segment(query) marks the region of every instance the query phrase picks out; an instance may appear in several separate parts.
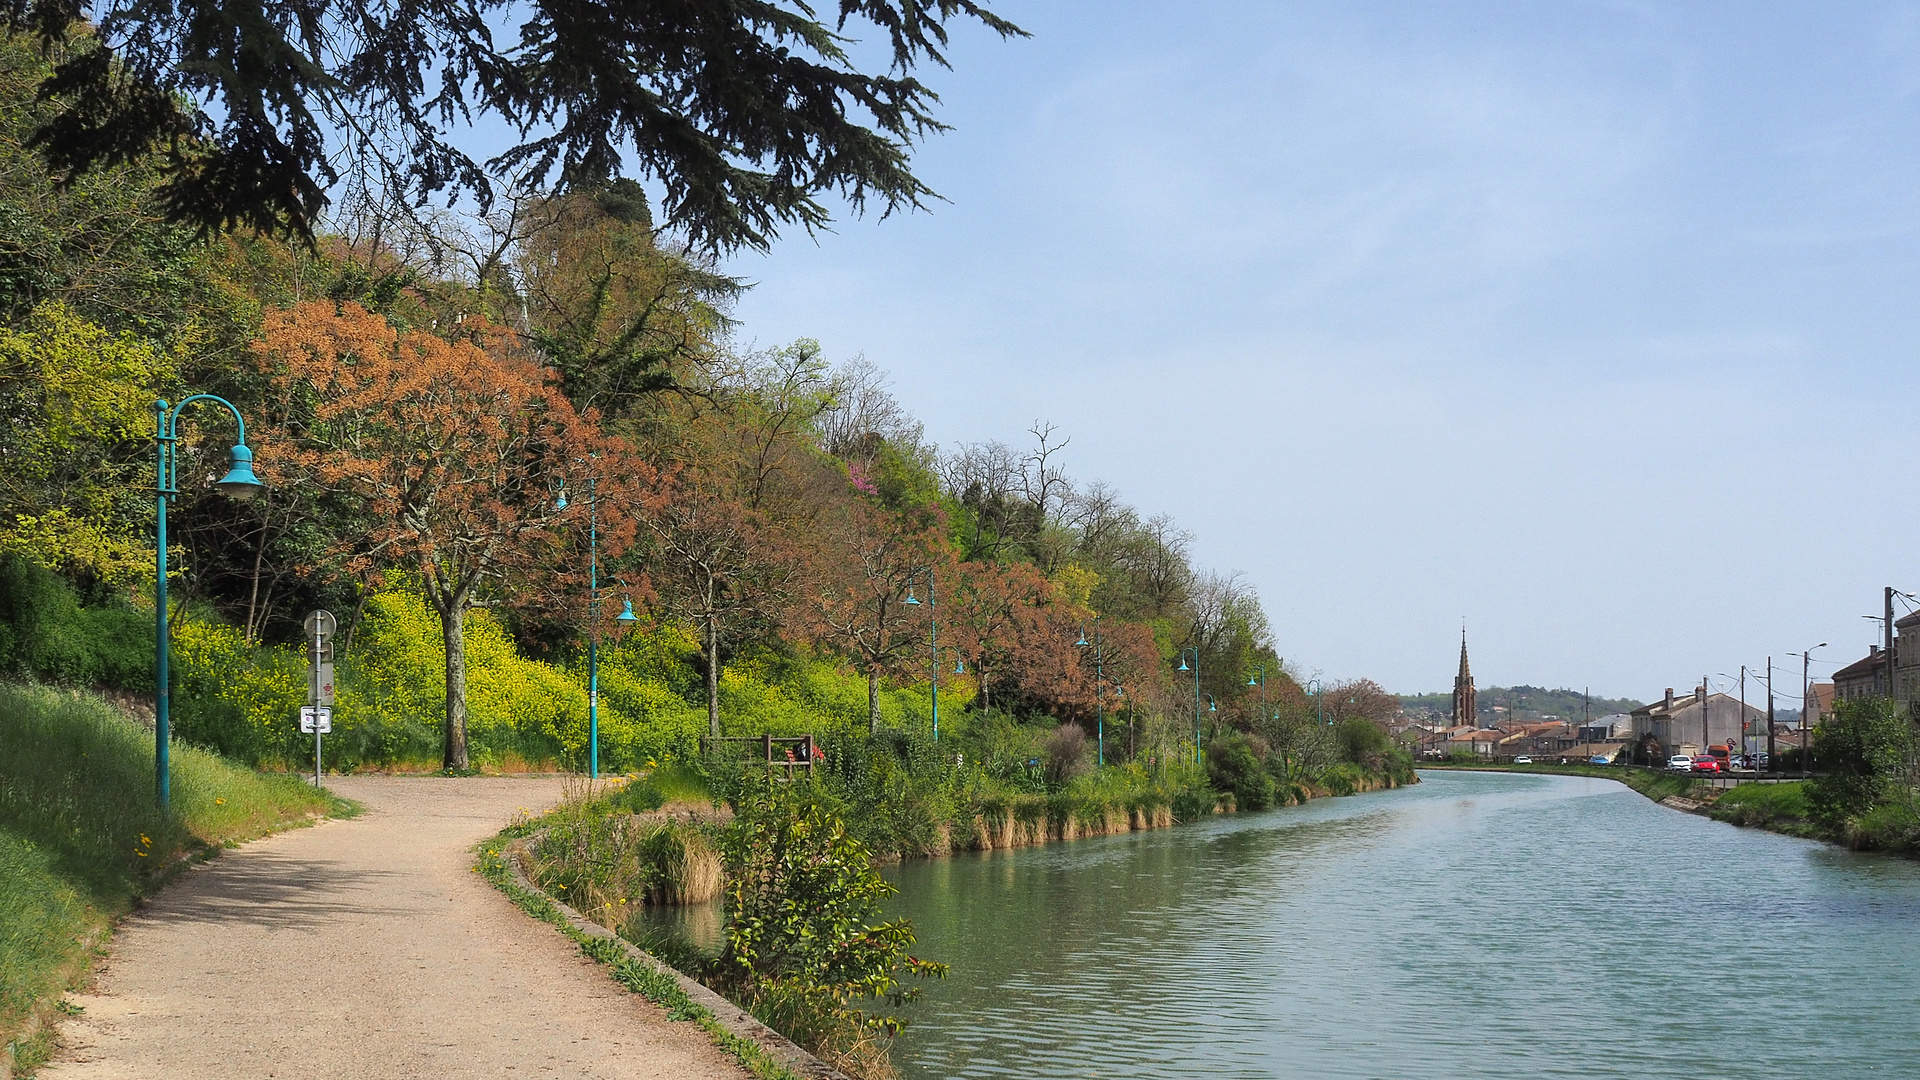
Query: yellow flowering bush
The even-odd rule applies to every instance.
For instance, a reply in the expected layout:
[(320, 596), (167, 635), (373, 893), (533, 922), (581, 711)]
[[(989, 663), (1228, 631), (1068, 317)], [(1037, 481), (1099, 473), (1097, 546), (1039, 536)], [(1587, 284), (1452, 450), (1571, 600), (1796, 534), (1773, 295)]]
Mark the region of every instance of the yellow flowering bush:
[(298, 709), (306, 700), (305, 670), (301, 657), (291, 648), (250, 645), (237, 628), (190, 618), (179, 621), (172, 630), (170, 650), (173, 724), (178, 738), (254, 762), (289, 750), (298, 725)]

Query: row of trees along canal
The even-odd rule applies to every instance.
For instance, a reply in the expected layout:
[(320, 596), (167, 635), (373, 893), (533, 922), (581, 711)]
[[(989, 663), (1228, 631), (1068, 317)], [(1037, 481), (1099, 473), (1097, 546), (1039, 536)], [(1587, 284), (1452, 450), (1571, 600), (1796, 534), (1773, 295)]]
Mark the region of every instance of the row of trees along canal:
[[(1066, 437), (1042, 423), (1021, 448), (987, 442), (938, 451), (865, 361), (831, 366), (811, 341), (758, 351), (740, 346), (727, 311), (744, 286), (656, 224), (642, 188), (629, 181), (501, 200), (488, 215), (430, 214), (367, 191), (341, 206), (314, 246), (229, 234), (197, 242), (162, 213), (161, 177), (136, 163), (88, 173), (62, 188), (26, 147), (37, 119), (40, 60), (9, 42), (3, 211), (34, 231), (0, 297), (8, 416), (0, 532), (15, 597), (57, 587), (77, 603), (14, 605), (0, 660), (17, 673), (140, 689), (143, 573), (151, 565), (149, 403), (188, 387), (222, 393), (246, 414), (267, 496), (245, 505), (190, 488), (175, 511), (179, 734), (255, 760), (296, 754), (297, 658), (287, 650), (307, 609), (326, 606), (342, 615), (342, 701), (333, 753), (353, 767), (438, 758), (450, 770), (488, 759), (583, 760), (582, 639), (606, 641), (601, 759), (617, 770), (692, 752), (702, 733), (931, 731), (927, 681), (940, 681), (956, 750), (1001, 773), (1081, 770), (1057, 725), (1104, 735), (1105, 760), (1175, 766), (1194, 760), (1194, 740), (1244, 732), (1250, 752), (1310, 771), (1339, 763), (1345, 743), (1318, 720), (1385, 719), (1394, 703), (1369, 683), (1339, 685), (1312, 701), (1282, 663), (1257, 598), (1241, 579), (1194, 569), (1176, 523), (1129, 508), (1109, 486), (1072, 481), (1059, 462)], [(181, 477), (213, 467), (225, 432), (189, 433)], [(605, 604), (587, 604), (590, 527)], [(864, 708), (851, 709), (842, 682), (864, 680)], [(643, 619), (637, 632), (614, 620), (627, 600)], [(440, 626), (436, 641), (421, 634), (422, 601)]]

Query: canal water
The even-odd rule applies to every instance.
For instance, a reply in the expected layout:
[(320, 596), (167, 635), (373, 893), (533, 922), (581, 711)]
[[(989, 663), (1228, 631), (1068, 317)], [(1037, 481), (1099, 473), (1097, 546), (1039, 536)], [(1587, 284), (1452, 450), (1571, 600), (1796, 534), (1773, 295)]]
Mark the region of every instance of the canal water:
[(930, 983), (893, 1055), (905, 1077), (1300, 1078), (1774, 1078), (1920, 1076), (1920, 865), (1719, 824), (1659, 806), (1607, 780), (1529, 775), (1427, 772), (1418, 786), (1154, 831), (1015, 851), (906, 863), (888, 870), (901, 889), (889, 913), (912, 918), (923, 955), (952, 964), (948, 980)]

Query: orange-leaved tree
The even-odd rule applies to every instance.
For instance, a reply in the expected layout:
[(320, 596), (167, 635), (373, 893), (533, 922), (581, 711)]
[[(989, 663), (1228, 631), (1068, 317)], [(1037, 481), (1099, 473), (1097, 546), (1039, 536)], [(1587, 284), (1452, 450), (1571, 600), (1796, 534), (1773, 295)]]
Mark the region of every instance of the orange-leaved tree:
[(879, 690), (882, 677), (901, 674), (909, 658), (927, 641), (927, 608), (906, 605), (910, 585), (930, 568), (940, 577), (951, 581), (952, 554), (944, 542), (938, 515), (913, 510), (897, 515), (863, 498), (847, 499), (828, 509), (815, 536), (821, 548), (813, 558), (812, 603), (800, 614), (815, 638), (825, 640), (852, 657), (868, 677), (870, 732), (879, 731)]
[(655, 569), (660, 607), (700, 626), (710, 736), (720, 738), (719, 681), (724, 651), (747, 629), (774, 623), (798, 573), (799, 557), (781, 530), (772, 526), (764, 514), (736, 496), (724, 471), (689, 461), (657, 467), (635, 460), (627, 465), (633, 476), (619, 494), (625, 512), (637, 520), (652, 542), (649, 562)]
[(1002, 565), (982, 560), (960, 563), (958, 582), (947, 592), (951, 598), (942, 619), (950, 627), (954, 646), (974, 664), (983, 709), (990, 708), (994, 681), (1011, 684), (1018, 664), (1020, 645), (1028, 627), (1038, 618), (1038, 611), (1052, 599), (1053, 586), (1028, 563)]
[(464, 615), (485, 598), (509, 599), (514, 579), (549, 571), (558, 541), (553, 492), (583, 474), (598, 436), (536, 366), (511, 354), (505, 335), (454, 343), (421, 331), (402, 331), (355, 304), (309, 303), (268, 316), (255, 350), (278, 392), (291, 443), (290, 465), (308, 483), (329, 485), (366, 501), (370, 529), (339, 541), (352, 569), (363, 573), (396, 567), (417, 572), (443, 627), (446, 673), (443, 764), (450, 770), (468, 769)]

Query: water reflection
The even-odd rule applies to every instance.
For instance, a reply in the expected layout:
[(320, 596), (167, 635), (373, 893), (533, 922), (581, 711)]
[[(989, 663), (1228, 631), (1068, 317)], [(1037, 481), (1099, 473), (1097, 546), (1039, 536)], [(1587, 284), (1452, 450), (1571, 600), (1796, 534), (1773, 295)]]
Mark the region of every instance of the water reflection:
[(892, 910), (913, 919), (926, 955), (952, 963), (950, 980), (931, 985), (895, 1055), (907, 1077), (1293, 1077), (1796, 1077), (1908, 1070), (1920, 955), (1909, 929), (1920, 906), (1920, 867), (1725, 826), (1658, 807), (1606, 780), (1435, 773), (1418, 787), (1102, 840), (899, 865), (888, 873), (903, 889)]

